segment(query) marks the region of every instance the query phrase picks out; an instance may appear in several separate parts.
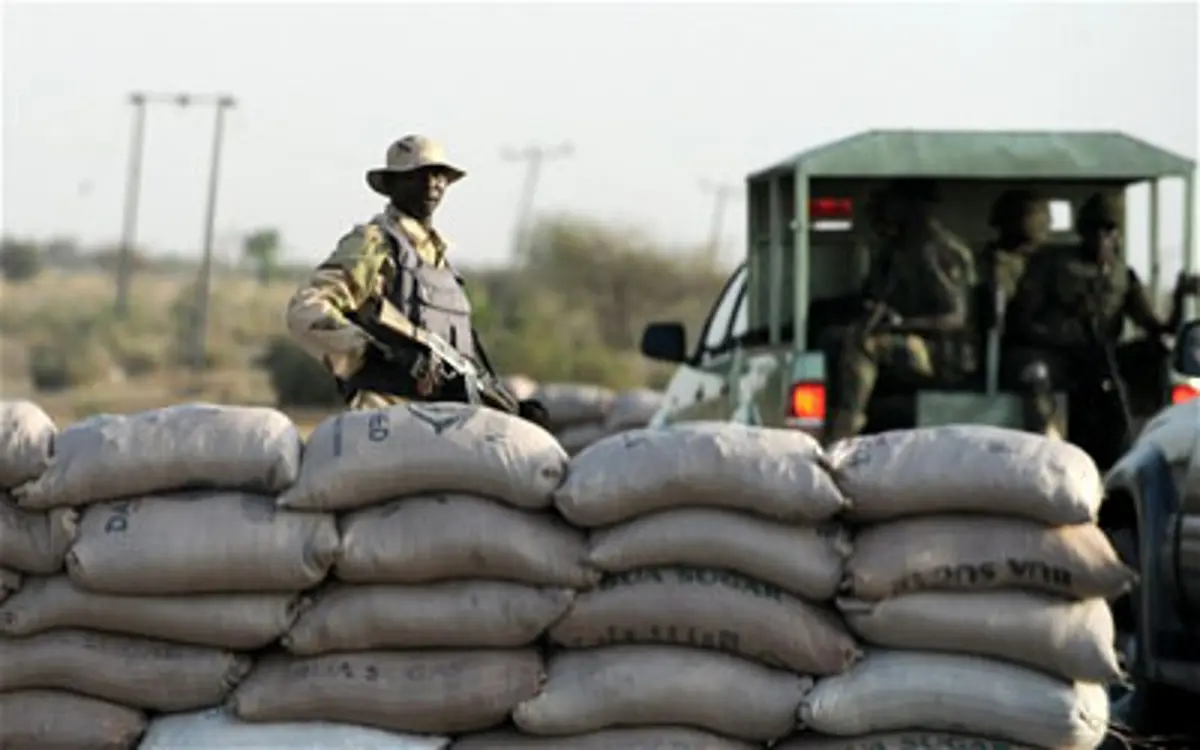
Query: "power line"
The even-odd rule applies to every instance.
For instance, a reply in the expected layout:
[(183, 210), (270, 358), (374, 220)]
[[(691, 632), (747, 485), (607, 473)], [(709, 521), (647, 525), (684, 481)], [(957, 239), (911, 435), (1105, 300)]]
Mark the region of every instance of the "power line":
[(501, 153), (503, 160), (511, 162), (524, 162), (526, 166), (524, 180), (517, 210), (516, 220), (513, 232), (513, 244), (512, 255), (515, 260), (522, 257), (528, 250), (535, 194), (539, 184), (543, 164), (549, 161), (566, 158), (575, 153), (571, 143), (563, 143), (558, 145), (549, 147), (533, 145), (518, 149), (504, 148)]

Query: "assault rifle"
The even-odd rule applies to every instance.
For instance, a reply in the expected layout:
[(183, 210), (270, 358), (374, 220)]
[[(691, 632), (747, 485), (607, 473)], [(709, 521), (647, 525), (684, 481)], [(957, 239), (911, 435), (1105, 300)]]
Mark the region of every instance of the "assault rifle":
[[(480, 404), (515, 415), (521, 414), (519, 402), (500, 383), (494, 375), (454, 348), (434, 333), (415, 325), (386, 299), (376, 299), (356, 316), (356, 322), (372, 339), (374, 345), (394, 361), (411, 362), (411, 375), (417, 383), (427, 383), (432, 393), (442, 391), (447, 383), (461, 380), (467, 403)], [(412, 356), (403, 357), (400, 353), (415, 350)]]

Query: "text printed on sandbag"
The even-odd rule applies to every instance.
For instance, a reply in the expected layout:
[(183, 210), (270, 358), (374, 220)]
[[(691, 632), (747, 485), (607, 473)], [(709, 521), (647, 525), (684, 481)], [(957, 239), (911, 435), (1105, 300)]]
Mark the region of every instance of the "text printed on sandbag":
[(1039, 583), (1045, 586), (1068, 592), (1073, 588), (1073, 577), (1071, 571), (1060, 567), (1049, 565), (1039, 560), (1009, 558), (1001, 562), (989, 562), (951, 566), (940, 566), (927, 570), (914, 572), (899, 580), (892, 589), (892, 595), (934, 588), (950, 587), (957, 588), (969, 588), (990, 585), (1006, 581), (1022, 583)]
[(124, 501), (116, 503), (111, 506), (111, 514), (104, 524), (104, 531), (106, 534), (121, 533), (128, 530), (133, 501)]
[(605, 590), (622, 586), (646, 583), (676, 583), (709, 586), (722, 586), (761, 598), (779, 602), (783, 602), (783, 591), (779, 587), (752, 579), (721, 569), (709, 569), (682, 567), (643, 568), (627, 572), (610, 574), (600, 583), (600, 589)]
[(1017, 750), (1022, 747), (1008, 741), (951, 736), (940, 734), (904, 734), (883, 740), (866, 739), (858, 741), (850, 740), (843, 745), (839, 746), (837, 750)]

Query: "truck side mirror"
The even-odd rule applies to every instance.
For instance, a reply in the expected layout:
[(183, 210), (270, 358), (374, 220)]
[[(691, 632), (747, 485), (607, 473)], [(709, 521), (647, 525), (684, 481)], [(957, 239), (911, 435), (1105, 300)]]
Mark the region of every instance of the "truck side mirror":
[(1172, 368), (1180, 374), (1190, 377), (1200, 377), (1200, 319), (1193, 319), (1183, 324), (1176, 337), (1174, 350), (1172, 358)]
[(655, 322), (647, 325), (643, 333), (641, 341), (641, 351), (643, 355), (651, 359), (673, 363), (681, 363), (687, 359), (686, 346), (686, 331), (683, 324), (676, 322)]

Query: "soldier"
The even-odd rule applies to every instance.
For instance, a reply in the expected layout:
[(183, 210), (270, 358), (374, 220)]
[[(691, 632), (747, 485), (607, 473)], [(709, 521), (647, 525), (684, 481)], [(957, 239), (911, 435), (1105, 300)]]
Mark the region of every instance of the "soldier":
[[(1028, 416), (1028, 429), (1053, 434), (1053, 384), (1065, 384), (1077, 392), (1105, 380), (1119, 396), (1128, 385), (1130, 391), (1156, 403), (1163, 397), (1167, 350), (1160, 337), (1174, 333), (1180, 322), (1185, 295), (1197, 293), (1197, 278), (1181, 274), (1174, 289), (1171, 315), (1160, 318), (1136, 272), (1125, 264), (1120, 254), (1120, 229), (1124, 218), (1122, 201), (1097, 193), (1084, 202), (1077, 215), (1076, 228), (1082, 242), (1076, 248), (1039, 254), (1030, 262), (1008, 311), (1010, 340), (1019, 346), (1035, 348), (1043, 355), (1026, 367), (1026, 380), (1036, 385), (1036, 406)], [(1126, 321), (1132, 321), (1147, 336), (1118, 346)], [(1128, 412), (1128, 402), (1120, 405)], [(1110, 371), (1114, 362), (1118, 372)]]
[(976, 279), (972, 252), (931, 216), (931, 207), (936, 198), (931, 183), (904, 181), (891, 185), (884, 199), (885, 215), (879, 219), (881, 227), (888, 229), (889, 240), (868, 278), (866, 319), (851, 328), (839, 346), (827, 356), (832, 365), (831, 400), (833, 406), (827, 419), (825, 440), (830, 443), (856, 434), (865, 426), (867, 405), (879, 376), (917, 383), (958, 380), (975, 370), (977, 363), (976, 345), (971, 330), (970, 302)]
[[(412, 400), (450, 400), (429, 374), (439, 370), (434, 357), (416, 344), (398, 351), (382, 348), (356, 321), (369, 303), (385, 298), (411, 322), (434, 334), (465, 356), (491, 369), (471, 324), (471, 307), (460, 277), (447, 260), (448, 244), (431, 222), (447, 188), (466, 174), (446, 159), (442, 147), (422, 135), (408, 135), (393, 143), (387, 150), (385, 166), (366, 172), (366, 182), (373, 191), (390, 199), (383, 212), (341, 237), (334, 251), (291, 298), (286, 313), (288, 328), (302, 347), (328, 368), (351, 409), (371, 409)], [(521, 414), (540, 422), (545, 413), (535, 401), (522, 402)]]
[(981, 275), (986, 278), (991, 288), (998, 291), (1005, 306), (1014, 296), (1018, 283), (1024, 272), (1029, 258), (1048, 240), (1050, 229), (1050, 215), (1048, 202), (1039, 194), (1030, 190), (1008, 190), (1001, 194), (993, 205), (988, 224), (997, 233), (996, 240), (987, 246), (983, 255), (984, 264)]

